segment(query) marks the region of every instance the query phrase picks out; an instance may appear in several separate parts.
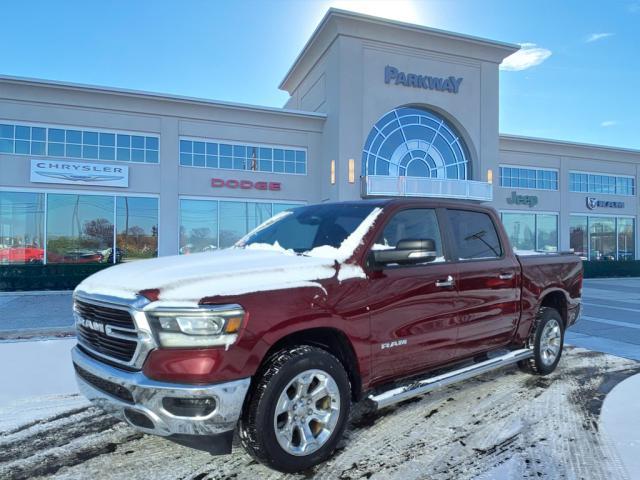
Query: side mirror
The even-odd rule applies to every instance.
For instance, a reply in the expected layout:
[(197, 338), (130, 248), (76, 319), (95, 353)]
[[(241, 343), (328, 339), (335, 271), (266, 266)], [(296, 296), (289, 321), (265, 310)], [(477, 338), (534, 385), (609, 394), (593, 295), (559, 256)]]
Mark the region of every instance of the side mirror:
[(375, 250), (372, 251), (374, 264), (380, 266), (391, 264), (407, 265), (425, 263), (435, 260), (437, 256), (434, 239), (405, 239), (398, 242), (395, 249)]

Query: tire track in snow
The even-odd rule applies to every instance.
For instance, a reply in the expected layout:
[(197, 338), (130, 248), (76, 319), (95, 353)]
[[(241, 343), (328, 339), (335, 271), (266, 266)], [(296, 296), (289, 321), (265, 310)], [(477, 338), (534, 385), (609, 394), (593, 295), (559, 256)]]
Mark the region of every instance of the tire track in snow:
[(302, 475), (282, 475), (256, 463), (238, 445), (231, 456), (214, 457), (170, 443), (158, 437), (142, 436), (122, 423), (111, 423), (95, 409), (89, 408), (30, 425), (13, 432), (0, 433), (0, 444), (9, 447), (8, 461), (0, 461), (0, 478), (37, 478), (41, 476), (60, 479), (99, 478), (136, 480), (149, 478), (190, 480), (311, 478), (320, 479), (464, 479), (514, 478), (575, 479), (625, 479), (625, 473), (615, 453), (601, 436), (596, 425), (603, 396), (619, 381), (640, 370), (640, 363), (583, 350), (568, 349), (557, 371), (547, 377), (536, 377), (521, 373), (515, 368), (503, 369), (408, 401), (380, 412), (369, 412), (361, 405), (355, 406), (349, 430), (335, 457)]

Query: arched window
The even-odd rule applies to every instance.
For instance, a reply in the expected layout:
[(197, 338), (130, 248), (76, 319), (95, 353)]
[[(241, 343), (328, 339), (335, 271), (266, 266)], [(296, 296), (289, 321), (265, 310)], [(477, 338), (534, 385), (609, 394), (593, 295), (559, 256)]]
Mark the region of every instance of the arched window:
[(466, 147), (456, 130), (447, 120), (430, 110), (414, 107), (400, 107), (384, 115), (374, 126), (368, 136), (364, 146), (362, 160), (362, 173), (368, 175), (397, 176), (466, 180), (468, 173), (468, 158)]

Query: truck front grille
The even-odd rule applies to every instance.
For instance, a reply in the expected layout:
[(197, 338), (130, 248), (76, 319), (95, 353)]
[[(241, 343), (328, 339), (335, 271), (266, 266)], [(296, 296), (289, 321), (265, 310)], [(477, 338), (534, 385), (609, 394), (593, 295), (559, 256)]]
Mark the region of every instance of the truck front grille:
[(138, 339), (135, 325), (129, 311), (86, 302), (82, 300), (76, 300), (75, 305), (76, 316), (81, 317), (76, 320), (77, 337), (80, 344), (92, 353), (104, 356), (117, 362), (126, 364), (132, 361), (138, 345)]
[(126, 310), (114, 308), (110, 308), (105, 306), (93, 304), (80, 300), (75, 301), (76, 310), (83, 318), (123, 328), (132, 329), (136, 329), (130, 313)]

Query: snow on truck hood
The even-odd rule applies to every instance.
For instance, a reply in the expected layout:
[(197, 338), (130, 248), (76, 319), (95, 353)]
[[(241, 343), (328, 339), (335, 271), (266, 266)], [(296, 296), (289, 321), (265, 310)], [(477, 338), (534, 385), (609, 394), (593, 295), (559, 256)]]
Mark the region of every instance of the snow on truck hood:
[(339, 247), (322, 246), (300, 255), (276, 245), (262, 244), (253, 244), (243, 248), (234, 248), (188, 255), (163, 257), (116, 265), (92, 275), (79, 284), (76, 290), (89, 294), (107, 295), (127, 299), (134, 299), (141, 290), (156, 289), (160, 291), (159, 300), (155, 304), (170, 304), (176, 306), (195, 306), (203, 297), (234, 295), (262, 291), (304, 287), (313, 287), (324, 290), (318, 281), (336, 276), (340, 282), (349, 278), (365, 278), (365, 273), (359, 266), (345, 263), (353, 254), (381, 212), (381, 208), (375, 208), (358, 227)]

